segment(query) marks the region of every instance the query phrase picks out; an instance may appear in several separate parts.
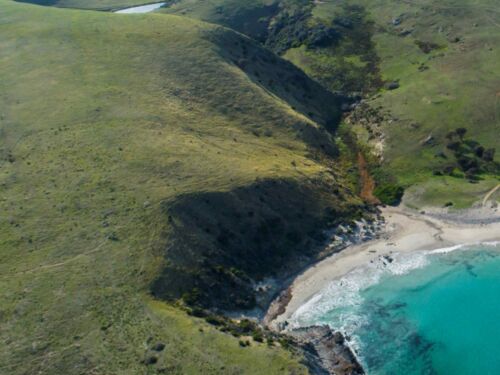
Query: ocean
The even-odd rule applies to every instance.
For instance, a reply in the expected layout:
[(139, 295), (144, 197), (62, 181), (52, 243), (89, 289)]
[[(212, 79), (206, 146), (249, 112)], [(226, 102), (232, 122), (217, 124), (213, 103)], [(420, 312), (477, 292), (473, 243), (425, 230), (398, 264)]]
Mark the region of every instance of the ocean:
[(327, 324), (345, 334), (368, 374), (379, 375), (475, 375), (500, 374), (500, 247), (498, 243), (485, 243), (401, 255), (395, 254), (354, 270), (340, 279), (334, 281), (295, 312), (291, 320), (292, 326), (305, 326), (313, 324)]

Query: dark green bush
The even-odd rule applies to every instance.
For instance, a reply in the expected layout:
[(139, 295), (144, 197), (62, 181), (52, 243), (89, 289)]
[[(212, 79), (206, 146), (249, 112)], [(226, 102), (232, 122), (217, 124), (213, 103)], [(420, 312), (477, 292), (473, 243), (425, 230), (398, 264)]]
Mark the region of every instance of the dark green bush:
[(456, 151), (460, 148), (461, 144), (461, 142), (456, 141), (452, 141), (447, 144), (446, 147), (451, 150)]
[(182, 300), (188, 305), (193, 306), (198, 304), (201, 294), (200, 290), (197, 288), (193, 288), (191, 291), (187, 292), (182, 295)]
[(215, 326), (220, 326), (225, 325), (224, 317), (223, 319), (222, 317), (215, 315), (210, 315), (205, 318), (206, 322)]
[(374, 195), (384, 204), (394, 206), (398, 205), (400, 203), (404, 193), (404, 187), (394, 184), (385, 184), (376, 187), (374, 191)]
[(261, 331), (259, 330), (255, 330), (252, 335), (253, 340), (259, 342), (263, 342), (264, 338), (264, 337)]
[(490, 149), (485, 150), (483, 156), (483, 160), (490, 162), (494, 160), (495, 152), (496, 151), (494, 148), (490, 148)]

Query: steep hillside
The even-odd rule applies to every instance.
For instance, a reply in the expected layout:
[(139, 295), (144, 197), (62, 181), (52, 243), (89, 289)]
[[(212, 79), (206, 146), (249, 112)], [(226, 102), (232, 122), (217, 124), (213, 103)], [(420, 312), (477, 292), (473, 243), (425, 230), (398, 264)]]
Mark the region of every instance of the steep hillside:
[(340, 100), (288, 63), (232, 31), (185, 18), (163, 15), (122, 15), (42, 7), (0, 0), (0, 210), (0, 337), (0, 373), (28, 374), (249, 373), (253, 374), (306, 373), (298, 358), (277, 344), (252, 341), (250, 346), (165, 302), (151, 298), (150, 294), (169, 300), (181, 297), (188, 303), (224, 307), (251, 307), (254, 302), (253, 282), (315, 255), (310, 249), (322, 241), (321, 229), (360, 214), (358, 201), (340, 173), (333, 158), (338, 152), (332, 136), (339, 114)]
[(364, 8), (348, 2), (332, 2), (332, 11), (325, 17), (316, 17), (316, 8), (319, 4), (324, 5), (328, 2), (313, 2), (306, 0), (256, 1), (213, 0), (209, 1), (181, 0), (163, 8), (158, 12), (177, 14), (199, 19), (233, 28), (259, 41), (270, 49), (292, 61), (330, 90), (354, 93), (370, 91), (379, 84), (378, 80), (377, 59), (371, 39), (374, 24), (369, 20)]
[[(432, 0), (417, 3), (392, 0), (366, 1), (332, 1), (311, 2), (305, 0), (255, 1), (212, 0), (208, 1), (180, 0), (157, 11), (161, 13), (171, 13), (225, 25), (248, 35), (295, 64), (329, 90), (370, 98), (349, 120), (344, 132), (354, 132), (360, 144), (371, 149), (374, 157), (369, 163), (377, 183), (376, 192), (384, 202), (396, 201), (401, 187), (405, 187), (407, 203), (416, 206), (452, 204), (456, 207), (466, 207), (476, 202), (498, 182), (499, 168), (494, 155), (498, 137), (497, 88), (498, 34), (499, 14), (491, 0), (447, 0), (443, 3)], [(448, 134), (462, 128), (467, 129), (467, 135), (458, 149)], [(486, 161), (482, 155), (482, 149), (488, 150)], [(494, 161), (489, 161), (492, 152)]]
[[(496, 184), (499, 171), (498, 165), (488, 160), (498, 142), (498, 85), (499, 81), (498, 56), (500, 14), (492, 0), (458, 0), (411, 2), (391, 0), (365, 1), (338, 1), (328, 0), (317, 2), (283, 0), (273, 13), (264, 18), (267, 29), (263, 43), (294, 63), (329, 89), (353, 94), (360, 93), (371, 99), (356, 111), (346, 130), (354, 130), (362, 143), (367, 143), (378, 157), (383, 157), (382, 168), (374, 172), (379, 183), (392, 179), (391, 186), (378, 186), (382, 195), (399, 184), (411, 188), (408, 192), (409, 203), (419, 206), (428, 204), (441, 205), (451, 201), (458, 207), (470, 205)], [(245, 6), (236, 9), (231, 0), (203, 2), (182, 0), (161, 12), (172, 12), (224, 24), (244, 32), (248, 25), (243, 26)], [(467, 129), (466, 138), (449, 136), (450, 132), (462, 128)], [(264, 9), (264, 3), (252, 3), (253, 7)], [(484, 159), (482, 149), (491, 151)], [(374, 95), (378, 89), (381, 95)]]
[(258, 0), (254, 1), (240, 0), (210, 0), (206, 1), (190, 0), (183, 0), (174, 2), (160, 11), (168, 13), (186, 16), (226, 26), (245, 34), (261, 42), (265, 42), (267, 37), (269, 24), (273, 17), (280, 12), (280, 7), (283, 1), (275, 0)]

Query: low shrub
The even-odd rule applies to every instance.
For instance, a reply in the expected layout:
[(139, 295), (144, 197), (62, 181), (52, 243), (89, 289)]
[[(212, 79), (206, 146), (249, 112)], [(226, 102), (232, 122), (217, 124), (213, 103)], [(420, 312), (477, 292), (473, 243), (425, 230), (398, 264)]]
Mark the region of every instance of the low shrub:
[(398, 205), (400, 203), (404, 193), (404, 187), (394, 184), (382, 184), (384, 185), (377, 186), (374, 191), (374, 195), (384, 204), (394, 206)]

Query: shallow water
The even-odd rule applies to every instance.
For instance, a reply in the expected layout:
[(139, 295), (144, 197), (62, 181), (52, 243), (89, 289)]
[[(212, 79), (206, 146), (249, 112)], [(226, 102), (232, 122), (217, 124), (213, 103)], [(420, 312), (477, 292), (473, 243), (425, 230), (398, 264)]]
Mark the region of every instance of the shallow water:
[(291, 323), (298, 325), (325, 323), (342, 330), (348, 335), (361, 361), (369, 374), (414, 374), (453, 375), (500, 374), (500, 254), (498, 244), (484, 244), (443, 251), (424, 252), (395, 256), (393, 262), (381, 261), (356, 270), (334, 282), (295, 313)]
[(160, 2), (160, 3), (151, 4), (140, 6), (123, 9), (115, 12), (116, 13), (126, 14), (141, 13), (147, 13), (152, 11), (158, 9), (165, 4), (164, 2)]

